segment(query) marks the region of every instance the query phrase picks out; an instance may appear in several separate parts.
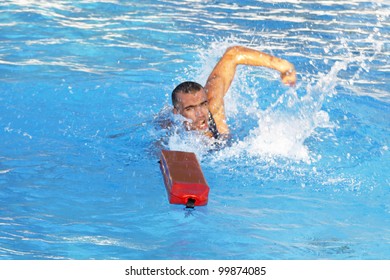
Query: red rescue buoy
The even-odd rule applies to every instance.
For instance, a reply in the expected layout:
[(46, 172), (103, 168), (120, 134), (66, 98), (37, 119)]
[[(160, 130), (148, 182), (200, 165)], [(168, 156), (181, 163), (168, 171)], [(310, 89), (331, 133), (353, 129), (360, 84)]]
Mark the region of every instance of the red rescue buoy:
[(162, 150), (160, 158), (160, 167), (163, 176), (168, 195), (169, 202), (172, 204), (183, 204), (191, 208), (195, 206), (201, 206), (206, 205), (208, 201), (209, 187), (207, 184), (199, 163), (194, 153), (177, 151)]

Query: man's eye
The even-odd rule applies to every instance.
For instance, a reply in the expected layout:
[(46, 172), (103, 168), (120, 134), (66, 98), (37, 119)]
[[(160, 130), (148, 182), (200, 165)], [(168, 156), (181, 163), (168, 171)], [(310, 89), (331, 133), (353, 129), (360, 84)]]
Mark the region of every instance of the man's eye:
[(208, 106), (208, 101), (206, 101), (202, 103), (201, 106), (206, 107), (204, 106)]

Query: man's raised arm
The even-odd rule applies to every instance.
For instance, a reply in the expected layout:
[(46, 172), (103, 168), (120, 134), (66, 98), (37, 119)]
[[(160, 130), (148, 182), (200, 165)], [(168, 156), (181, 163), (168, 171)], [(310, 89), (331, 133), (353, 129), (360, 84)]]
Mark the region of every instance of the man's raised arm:
[(260, 66), (265, 67), (279, 71), (281, 76), (282, 82), (287, 85), (293, 86), (296, 82), (296, 73), (293, 64), (287, 61), (256, 50), (240, 46), (235, 46), (227, 49), (223, 56), (218, 62), (209, 76), (205, 86), (206, 91), (209, 104), (209, 109), (216, 123), (219, 133), (228, 135), (229, 131), (226, 121), (224, 106), (224, 97), (228, 90), (233, 80), (236, 70), (237, 65), (243, 65)]

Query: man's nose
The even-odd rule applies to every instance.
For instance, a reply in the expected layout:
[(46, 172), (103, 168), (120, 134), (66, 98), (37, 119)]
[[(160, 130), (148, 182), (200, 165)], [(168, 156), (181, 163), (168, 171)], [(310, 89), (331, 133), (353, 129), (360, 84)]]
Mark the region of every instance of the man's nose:
[(197, 106), (195, 109), (195, 113), (196, 117), (203, 117), (204, 115), (204, 113), (201, 107), (202, 106)]

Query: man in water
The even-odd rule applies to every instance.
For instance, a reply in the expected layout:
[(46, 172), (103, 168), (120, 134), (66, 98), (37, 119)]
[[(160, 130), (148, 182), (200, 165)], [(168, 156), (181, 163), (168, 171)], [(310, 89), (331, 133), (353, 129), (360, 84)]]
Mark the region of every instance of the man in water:
[(283, 83), (290, 86), (294, 86), (296, 82), (296, 72), (293, 64), (287, 61), (256, 50), (240, 46), (235, 46), (227, 49), (223, 56), (218, 62), (209, 76), (205, 86), (204, 87), (195, 82), (184, 82), (178, 85), (172, 92), (173, 114), (180, 114), (189, 120), (185, 122), (187, 130), (197, 130), (202, 132), (210, 137), (219, 138), (229, 135), (229, 128), (226, 122), (224, 103), (224, 97), (228, 90), (233, 80), (238, 65), (262, 66), (279, 71)]

